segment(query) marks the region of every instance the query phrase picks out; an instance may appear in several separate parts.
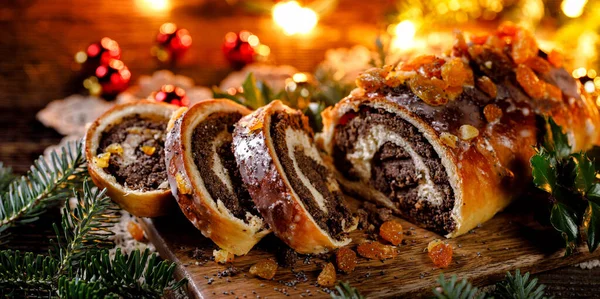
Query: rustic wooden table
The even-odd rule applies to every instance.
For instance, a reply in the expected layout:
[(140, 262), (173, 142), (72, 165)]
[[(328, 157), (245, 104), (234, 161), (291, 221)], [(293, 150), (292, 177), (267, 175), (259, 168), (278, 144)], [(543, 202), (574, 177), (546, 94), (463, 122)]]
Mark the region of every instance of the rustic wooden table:
[[(132, 72), (134, 82), (141, 74), (149, 74), (162, 68), (151, 56), (150, 50), (154, 43), (154, 37), (161, 23), (170, 21), (189, 30), (193, 38), (192, 48), (180, 62), (170, 70), (193, 78), (198, 85), (212, 86), (219, 83), (231, 70), (221, 52), (222, 39), (228, 31), (248, 30), (256, 34), (263, 43), (270, 46), (273, 63), (290, 64), (303, 71), (311, 71), (323, 58), (326, 49), (351, 46), (358, 43), (368, 44), (374, 40), (378, 30), (384, 28), (384, 15), (390, 4), (389, 0), (343, 0), (331, 14), (322, 17), (316, 29), (306, 37), (287, 37), (273, 26), (270, 16), (252, 14), (245, 10), (232, 7), (223, 0), (37, 0), (2, 0), (0, 4), (0, 159), (20, 173), (26, 172), (32, 162), (48, 146), (57, 143), (62, 137), (53, 130), (46, 128), (35, 119), (35, 114), (49, 102), (81, 91), (81, 85), (75, 79), (73, 54), (106, 35), (118, 41), (122, 49), (122, 59)], [(585, 271), (577, 267), (566, 267), (538, 275), (540, 281), (548, 285), (549, 292), (556, 297), (600, 297), (600, 268)], [(12, 246), (22, 248), (41, 247), (34, 240), (44, 243), (44, 236), (52, 233), (46, 229), (33, 230), (23, 229), (18, 239), (11, 242)], [(165, 10), (154, 9), (152, 3), (166, 4)]]

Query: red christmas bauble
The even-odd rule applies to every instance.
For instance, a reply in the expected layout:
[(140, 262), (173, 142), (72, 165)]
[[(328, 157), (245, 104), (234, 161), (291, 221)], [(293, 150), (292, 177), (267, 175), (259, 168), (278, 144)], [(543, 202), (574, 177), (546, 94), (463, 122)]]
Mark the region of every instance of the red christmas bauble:
[(161, 61), (170, 61), (179, 59), (190, 47), (192, 43), (192, 39), (187, 29), (179, 28), (173, 23), (164, 23), (160, 28), (156, 40), (159, 45), (151, 50), (155, 56)]
[(152, 98), (153, 99), (159, 102), (163, 102), (171, 104), (182, 107), (185, 106), (189, 106), (189, 100), (185, 92), (182, 88), (169, 84), (163, 85), (159, 91), (153, 93)]
[(131, 77), (131, 73), (122, 61), (115, 59), (111, 59), (108, 64), (104, 64), (97, 67), (95, 71), (95, 76), (97, 80), (101, 87), (101, 94), (106, 97), (112, 97), (123, 91), (128, 87)]
[(260, 44), (258, 37), (247, 31), (242, 31), (237, 34), (233, 32), (230, 32), (225, 35), (225, 39), (222, 48), (223, 53), (230, 64), (235, 68), (239, 69), (255, 61), (255, 55), (256, 53), (255, 48)]
[(104, 36), (100, 41), (91, 44), (83, 51), (76, 52), (75, 60), (81, 67), (82, 72), (85, 77), (94, 75), (94, 73), (97, 67), (108, 64), (113, 59), (121, 59), (121, 49), (116, 41)]

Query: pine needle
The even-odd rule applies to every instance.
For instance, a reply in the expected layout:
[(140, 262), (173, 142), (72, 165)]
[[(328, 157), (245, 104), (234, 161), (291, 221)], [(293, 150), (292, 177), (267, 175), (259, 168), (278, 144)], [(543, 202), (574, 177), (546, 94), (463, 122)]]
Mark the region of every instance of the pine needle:
[(9, 184), (8, 189), (5, 193), (0, 194), (0, 232), (4, 231), (11, 226), (33, 222), (52, 205), (63, 201), (70, 196), (69, 188), (79, 181), (87, 174), (84, 167), (85, 161), (81, 142), (74, 143), (70, 143), (62, 147), (59, 154), (55, 151), (50, 157), (50, 161), (46, 161), (43, 156), (36, 160), (30, 170), (26, 175), (14, 180)]
[(332, 299), (364, 299), (364, 296), (361, 295), (356, 288), (352, 287), (348, 282), (339, 282), (335, 289), (336, 289), (337, 293), (333, 292), (330, 294)]

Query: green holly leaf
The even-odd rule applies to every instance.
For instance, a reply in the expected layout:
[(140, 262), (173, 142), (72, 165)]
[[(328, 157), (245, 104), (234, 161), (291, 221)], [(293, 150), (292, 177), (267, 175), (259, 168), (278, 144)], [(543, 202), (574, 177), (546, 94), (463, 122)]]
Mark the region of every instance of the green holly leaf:
[(265, 99), (261, 90), (257, 85), (254, 75), (251, 73), (249, 73), (242, 85), (243, 91), (243, 95), (245, 99), (245, 104), (253, 109), (256, 109), (265, 105), (266, 103)]
[(549, 193), (553, 194), (556, 187), (557, 176), (556, 169), (556, 162), (554, 158), (547, 152), (542, 148), (530, 159), (531, 168), (532, 168), (533, 181), (536, 187)]
[(589, 252), (594, 252), (600, 243), (600, 236), (597, 234), (600, 234), (600, 205), (595, 202), (590, 200), (588, 201), (589, 205), (586, 215), (586, 220), (583, 222), (587, 224), (587, 240)]
[(598, 204), (600, 204), (600, 185), (599, 183), (596, 183), (592, 184), (587, 193), (587, 196), (588, 200), (593, 201)]
[(240, 99), (237, 97), (221, 90), (218, 87), (214, 86), (213, 85), (212, 91), (214, 100), (215, 99), (229, 99), (234, 101), (238, 103), (241, 103)]
[(568, 157), (571, 153), (572, 149), (569, 143), (567, 135), (563, 132), (562, 127), (555, 122), (551, 116), (547, 120), (547, 131), (544, 137), (544, 147), (555, 154), (557, 158), (564, 158)]
[(589, 158), (583, 153), (571, 154), (571, 159), (574, 163), (574, 186), (577, 191), (583, 195), (585, 195), (595, 181), (595, 170), (594, 166)]
[(550, 221), (552, 225), (556, 230), (560, 232), (562, 236), (566, 243), (566, 249), (565, 256), (570, 255), (575, 247), (575, 242), (577, 239), (579, 231), (576, 219), (577, 219), (575, 212), (569, 207), (562, 203), (558, 202), (553, 205), (551, 210)]

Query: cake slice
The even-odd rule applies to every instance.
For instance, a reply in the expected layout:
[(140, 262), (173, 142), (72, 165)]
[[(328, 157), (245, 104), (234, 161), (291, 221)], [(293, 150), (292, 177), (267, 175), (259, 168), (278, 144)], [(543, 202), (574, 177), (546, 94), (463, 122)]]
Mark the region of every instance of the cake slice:
[(262, 238), (270, 232), (266, 227), (262, 219), (241, 179), (231, 148), (233, 127), (238, 120), (252, 111), (229, 100), (208, 100), (197, 103), (189, 109), (182, 108), (176, 112), (170, 122), (166, 146), (166, 163), (168, 167), (168, 177), (172, 192), (185, 216), (207, 237), (214, 241), (221, 248), (236, 255), (244, 255)]
[(168, 104), (146, 101), (139, 101), (134, 103), (115, 106), (97, 119), (87, 130), (85, 140), (85, 152), (88, 163), (88, 170), (93, 181), (100, 188), (106, 188), (108, 195), (124, 209), (136, 216), (145, 217), (154, 217), (167, 214), (176, 206), (170, 193), (164, 160), (164, 145), (166, 137), (166, 129), (170, 116), (178, 107)]
[(347, 244), (351, 241), (346, 234), (357, 227), (356, 219), (344, 203), (344, 197), (334, 177), (325, 165), (313, 141), (313, 131), (308, 125), (308, 119), (300, 111), (289, 108), (279, 101), (275, 101), (244, 117), (236, 124), (233, 136), (234, 155), (239, 166), (241, 176), (258, 209), (277, 236), (299, 253), (321, 253)]

